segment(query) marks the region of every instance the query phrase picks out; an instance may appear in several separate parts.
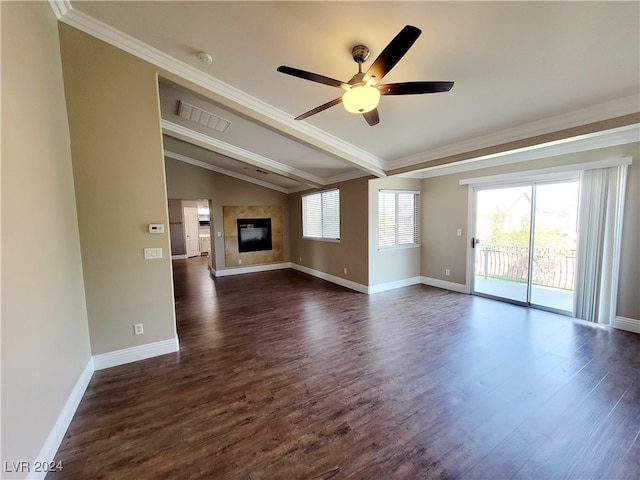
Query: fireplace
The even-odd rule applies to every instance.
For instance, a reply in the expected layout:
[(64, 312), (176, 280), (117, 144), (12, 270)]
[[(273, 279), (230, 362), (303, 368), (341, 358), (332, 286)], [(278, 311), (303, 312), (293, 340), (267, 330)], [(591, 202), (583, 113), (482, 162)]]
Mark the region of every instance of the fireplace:
[(248, 252), (265, 251), (272, 250), (271, 218), (264, 218), (242, 219), (237, 219), (238, 241), (239, 253)]

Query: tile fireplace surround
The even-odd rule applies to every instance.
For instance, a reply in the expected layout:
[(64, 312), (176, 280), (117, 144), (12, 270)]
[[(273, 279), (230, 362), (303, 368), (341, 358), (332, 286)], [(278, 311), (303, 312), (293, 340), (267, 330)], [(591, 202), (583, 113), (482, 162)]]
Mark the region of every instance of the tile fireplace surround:
[[(282, 208), (279, 206), (223, 206), (224, 237), (225, 249), (225, 265), (229, 267), (241, 265), (251, 265), (284, 261), (283, 224), (283, 219)], [(239, 253), (238, 243), (237, 220), (243, 218), (253, 219), (258, 218), (271, 218), (272, 240), (272, 250), (252, 252)]]

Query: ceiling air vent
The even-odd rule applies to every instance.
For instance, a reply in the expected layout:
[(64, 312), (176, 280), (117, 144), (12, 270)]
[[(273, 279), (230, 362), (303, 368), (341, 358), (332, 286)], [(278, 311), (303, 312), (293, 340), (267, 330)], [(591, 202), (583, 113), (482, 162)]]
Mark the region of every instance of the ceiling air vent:
[(230, 126), (231, 122), (227, 120), (185, 102), (179, 100), (179, 107), (178, 112), (179, 116), (198, 124), (215, 130), (224, 134)]

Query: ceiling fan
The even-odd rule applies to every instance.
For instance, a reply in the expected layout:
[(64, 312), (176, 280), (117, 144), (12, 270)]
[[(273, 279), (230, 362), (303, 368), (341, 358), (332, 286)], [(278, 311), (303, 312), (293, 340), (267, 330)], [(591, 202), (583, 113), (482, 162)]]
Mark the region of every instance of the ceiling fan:
[(427, 81), (384, 84), (379, 83), (382, 79), (397, 63), (406, 53), (421, 34), (421, 30), (413, 26), (406, 25), (384, 49), (366, 72), (362, 72), (362, 65), (369, 57), (369, 49), (363, 45), (356, 45), (352, 51), (353, 60), (358, 64), (358, 73), (353, 76), (349, 82), (344, 82), (331, 78), (291, 67), (283, 66), (278, 67), (277, 71), (300, 78), (343, 89), (345, 93), (339, 97), (298, 116), (294, 120), (302, 120), (338, 104), (342, 103), (346, 110), (352, 113), (361, 113), (369, 125), (373, 126), (379, 123), (378, 104), (381, 95), (406, 95), (445, 92), (451, 90), (454, 82), (448, 81)]

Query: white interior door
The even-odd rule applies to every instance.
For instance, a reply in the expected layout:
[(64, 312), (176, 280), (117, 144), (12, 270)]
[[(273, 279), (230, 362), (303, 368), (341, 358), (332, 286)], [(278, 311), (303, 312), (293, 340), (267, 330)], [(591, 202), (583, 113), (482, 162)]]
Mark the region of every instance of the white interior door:
[(200, 255), (199, 240), (199, 228), (198, 211), (197, 207), (184, 207), (183, 212), (186, 252), (187, 257), (192, 257)]

